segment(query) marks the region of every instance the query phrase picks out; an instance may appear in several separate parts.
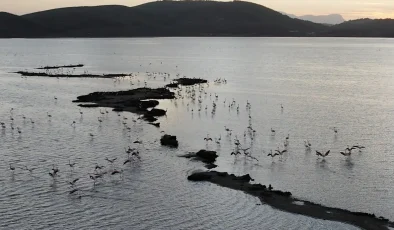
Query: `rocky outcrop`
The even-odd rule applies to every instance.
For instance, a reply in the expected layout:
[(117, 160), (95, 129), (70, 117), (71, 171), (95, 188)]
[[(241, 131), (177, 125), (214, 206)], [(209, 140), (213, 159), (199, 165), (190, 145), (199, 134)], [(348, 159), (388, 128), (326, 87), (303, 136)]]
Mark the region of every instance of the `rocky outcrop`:
[(213, 163), (217, 160), (216, 159), (218, 156), (216, 152), (216, 151), (201, 150), (199, 151), (195, 154), (197, 156), (195, 157), (201, 158), (203, 162), (208, 163)]
[(164, 116), (166, 115), (166, 111), (161, 109), (156, 109), (154, 108), (150, 110), (145, 113), (146, 115), (155, 116)]
[(194, 160), (196, 160), (204, 162), (206, 165), (204, 166), (208, 169), (212, 169), (217, 167), (217, 165), (213, 163), (217, 160), (216, 159), (218, 156), (216, 152), (216, 151), (201, 150), (195, 153), (190, 153), (185, 155), (181, 155), (180, 157), (191, 158)]
[(177, 148), (178, 146), (178, 142), (176, 136), (173, 136), (165, 134), (165, 135), (162, 136), (160, 140), (161, 144), (161, 145)]

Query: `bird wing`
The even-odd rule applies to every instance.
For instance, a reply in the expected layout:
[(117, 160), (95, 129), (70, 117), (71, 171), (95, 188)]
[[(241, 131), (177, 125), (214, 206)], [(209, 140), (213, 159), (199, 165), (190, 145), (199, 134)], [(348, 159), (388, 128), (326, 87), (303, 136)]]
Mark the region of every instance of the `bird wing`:
[(280, 153), (284, 154), (283, 153), (287, 152), (287, 150), (284, 150)]
[(316, 155), (320, 156), (324, 156), (318, 151), (316, 151)]
[(80, 179), (78, 178), (77, 178), (73, 180), (73, 183), (75, 183)]
[(326, 157), (330, 152), (330, 150), (328, 150), (325, 154)]

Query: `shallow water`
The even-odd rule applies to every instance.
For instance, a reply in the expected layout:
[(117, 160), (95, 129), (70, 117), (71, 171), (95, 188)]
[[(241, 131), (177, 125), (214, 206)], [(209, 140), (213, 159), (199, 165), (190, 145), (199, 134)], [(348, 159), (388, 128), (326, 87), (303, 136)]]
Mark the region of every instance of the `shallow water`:
[[(0, 119), (8, 127), (0, 132), (0, 185), (1, 216), (0, 228), (37, 229), (52, 227), (71, 229), (91, 228), (118, 229), (126, 228), (141, 229), (265, 229), (355, 229), (348, 225), (309, 218), (277, 211), (267, 206), (256, 206), (259, 200), (245, 194), (206, 183), (189, 183), (185, 177), (194, 170), (203, 168), (203, 164), (176, 157), (186, 152), (206, 148), (218, 150), (218, 170), (242, 174), (248, 173), (260, 183), (271, 184), (278, 189), (291, 191), (294, 196), (331, 206), (373, 213), (394, 219), (393, 182), (393, 132), (391, 116), (393, 105), (394, 42), (388, 39), (224, 38), (156, 38), (152, 39), (59, 39), (37, 40), (0, 40), (0, 95), (2, 100)], [(70, 102), (78, 96), (95, 91), (118, 90), (143, 86), (146, 79), (148, 86), (157, 87), (170, 82), (158, 74), (155, 80), (142, 72), (169, 72), (174, 79), (176, 74), (213, 80), (222, 76), (228, 80), (227, 84), (211, 84), (206, 88), (201, 110), (187, 98), (161, 102), (159, 107), (168, 109), (168, 116), (160, 119), (161, 129), (142, 122), (131, 122), (136, 115), (125, 113), (119, 117), (113, 112), (100, 114), (100, 109), (84, 109), (82, 118), (77, 105)], [(132, 82), (125, 80), (118, 82), (108, 79), (53, 79), (34, 77), (22, 78), (9, 72), (47, 65), (59, 65), (85, 63), (85, 69), (92, 73), (141, 72)], [(94, 186), (88, 175), (93, 172), (96, 163), (112, 168), (124, 168), (124, 176), (107, 176)], [(258, 162), (230, 156), (236, 134), (244, 147), (250, 147)], [(179, 136), (180, 148), (176, 151), (161, 147), (157, 141), (160, 137), (160, 130)], [(121, 166), (125, 157), (124, 148), (130, 145), (139, 147), (142, 159), (126, 166)], [(272, 149), (283, 148), (283, 141), (289, 133), (288, 153), (273, 161), (265, 155)], [(362, 153), (356, 152), (348, 159), (339, 154), (340, 150), (357, 143), (367, 147)], [(257, 130), (252, 142), (249, 135), (244, 136), (249, 118), (245, 107), (247, 99), (251, 104), (252, 127)], [(80, 177), (76, 187), (81, 189), (82, 200), (69, 195), (70, 188), (67, 181)], [(61, 174), (54, 182), (48, 174), (53, 164), (58, 164)], [(325, 151), (330, 149), (331, 153), (324, 162), (314, 155), (314, 150)], [(213, 138), (222, 137), (220, 146), (213, 143), (206, 144), (203, 139), (208, 133)], [(9, 169), (9, 162), (18, 167), (38, 168), (31, 173), (18, 168), (12, 174)], [(10, 129), (10, 111), (13, 107), (14, 128), (21, 127), (22, 134)], [(122, 116), (127, 116), (131, 132), (123, 129)], [(112, 166), (105, 162), (104, 157), (118, 157), (117, 162)], [(307, 152), (302, 144), (305, 139), (312, 143), (312, 152)], [(216, 114), (211, 114), (215, 92), (218, 96)], [(233, 98), (240, 107), (239, 112), (227, 105)], [(69, 160), (78, 163), (73, 171), (66, 165)], [(226, 134), (224, 125), (234, 130), (231, 137)], [(337, 136), (329, 127), (339, 127)], [(131, 144), (137, 139), (142, 140), (142, 145)], [(102, 117), (103, 122), (100, 126), (96, 117)], [(271, 135), (270, 128), (276, 129), (276, 135)], [(75, 128), (70, 125), (74, 120), (77, 124)], [(47, 111), (53, 116), (50, 120), (47, 116)], [(36, 123), (31, 125), (30, 118)]]

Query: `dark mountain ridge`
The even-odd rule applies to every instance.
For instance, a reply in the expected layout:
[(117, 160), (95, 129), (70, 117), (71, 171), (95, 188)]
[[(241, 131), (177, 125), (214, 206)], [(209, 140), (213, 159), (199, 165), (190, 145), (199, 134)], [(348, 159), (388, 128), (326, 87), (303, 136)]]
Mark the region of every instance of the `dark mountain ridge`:
[(165, 37), (174, 36), (339, 36), (343, 35), (348, 36), (354, 35), (359, 36), (389, 36), (391, 32), (369, 32), (374, 28), (382, 29), (386, 24), (377, 27), (373, 25), (375, 21), (365, 24), (365, 28), (361, 29), (354, 25), (343, 23), (333, 27), (298, 19), (294, 19), (266, 7), (256, 4), (242, 1), (230, 2), (198, 1), (158, 1), (131, 7), (113, 5), (89, 7), (72, 7), (49, 10), (18, 16), (6, 13), (0, 13), (0, 37), (6, 38), (19, 37), (31, 38), (36, 37), (144, 37), (161, 36)]
[(0, 12), (0, 37), (6, 38), (23, 37), (39, 37), (44, 34), (48, 34), (48, 30), (33, 22), (29, 20), (27, 20), (22, 17), (8, 13), (4, 12)]
[[(304, 36), (309, 33), (324, 29), (323, 25), (313, 23), (288, 17), (268, 8), (257, 4), (246, 2), (215, 2), (211, 1), (195, 2), (174, 2), (163, 1), (149, 3), (133, 7), (117, 6), (78, 7), (62, 8), (33, 13), (21, 16), (16, 16), (15, 21), (21, 20), (38, 26), (42, 29), (28, 33), (9, 33), (5, 31), (0, 33), (0, 37), (24, 36), (29, 37), (37, 36), (42, 37), (124, 37), (147, 36)], [(24, 27), (16, 23), (9, 23), (9, 27), (16, 31), (23, 31)]]

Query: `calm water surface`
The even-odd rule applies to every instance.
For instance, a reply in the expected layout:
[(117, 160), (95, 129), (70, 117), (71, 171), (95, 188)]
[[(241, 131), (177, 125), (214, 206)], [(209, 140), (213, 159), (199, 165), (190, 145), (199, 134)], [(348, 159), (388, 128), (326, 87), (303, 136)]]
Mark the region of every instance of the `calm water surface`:
[[(239, 174), (249, 173), (258, 183), (271, 184), (278, 189), (291, 191), (294, 196), (331, 206), (373, 213), (394, 219), (394, 157), (392, 153), (394, 142), (394, 129), (392, 115), (394, 111), (394, 41), (388, 39), (224, 38), (156, 38), (152, 39), (53, 39), (45, 40), (0, 40), (0, 121), (6, 123), (6, 129), (0, 130), (0, 203), (0, 229), (42, 229), (51, 228), (74, 229), (328, 229), (357, 229), (348, 225), (314, 219), (282, 212), (263, 205), (258, 207), (259, 200), (246, 194), (207, 183), (189, 183), (185, 177), (194, 170), (203, 169), (203, 165), (177, 156), (186, 152), (206, 148), (219, 151), (218, 170)], [(84, 115), (80, 116), (78, 106), (70, 102), (78, 96), (96, 91), (120, 90), (141, 87), (146, 79), (148, 86), (157, 87), (168, 83), (160, 73), (154, 79), (147, 72), (169, 72), (174, 79), (177, 74), (208, 79), (227, 78), (228, 84), (211, 84), (206, 88), (200, 113), (197, 104), (187, 98), (161, 102), (159, 107), (168, 109), (168, 116), (160, 119), (161, 129), (142, 122), (131, 122), (137, 116), (126, 112), (120, 117), (113, 111), (101, 116), (100, 109), (82, 109)], [(131, 85), (129, 80), (114, 81), (110, 79), (52, 79), (36, 77), (23, 78), (9, 72), (28, 69), (46, 65), (58, 65), (83, 63), (90, 73), (140, 72)], [(87, 173), (93, 173), (96, 163), (111, 168), (124, 169), (124, 176), (106, 176), (94, 186)], [(179, 150), (169, 150), (158, 145), (161, 130), (177, 136), (180, 142)], [(230, 156), (236, 136), (244, 147), (251, 147), (252, 153), (259, 161)], [(131, 145), (141, 151), (141, 160), (125, 166), (123, 162), (127, 157), (123, 149)], [(283, 148), (283, 142), (288, 134), (289, 138), (288, 154), (273, 161), (265, 155), (272, 149)], [(338, 153), (354, 143), (366, 146), (364, 152), (354, 152), (351, 158), (346, 158)], [(252, 104), (251, 121), (256, 133), (253, 139), (244, 133), (249, 125), (248, 113), (245, 108), (247, 100)], [(67, 181), (80, 177), (77, 183), (82, 200), (68, 194), (71, 189)], [(48, 175), (54, 163), (60, 168), (60, 175), (55, 181)], [(325, 151), (330, 149), (331, 153), (324, 161), (316, 157), (314, 150)], [(202, 139), (208, 134), (213, 138), (222, 137), (221, 144), (207, 143)], [(218, 96), (216, 114), (211, 114), (215, 92)], [(127, 116), (131, 132), (124, 129), (122, 117)], [(114, 165), (108, 165), (104, 157), (119, 158)], [(312, 152), (305, 151), (304, 140), (309, 140), (312, 145)], [(234, 99), (240, 108), (238, 112), (227, 104)], [(77, 163), (73, 171), (66, 165), (69, 160)], [(25, 165), (35, 169), (32, 173), (19, 169)], [(224, 125), (233, 130), (231, 137), (226, 134)], [(9, 169), (10, 163), (17, 167), (13, 174)], [(137, 139), (143, 141), (142, 145), (131, 144)], [(334, 134), (332, 127), (338, 127), (338, 135)], [(101, 117), (104, 121), (100, 126), (97, 117)], [(11, 130), (12, 114), (15, 130)], [(77, 124), (75, 128), (70, 125), (74, 120)], [(271, 127), (277, 132), (271, 136)], [(53, 117), (48, 120), (47, 111)], [(18, 134), (16, 127), (23, 132)]]

